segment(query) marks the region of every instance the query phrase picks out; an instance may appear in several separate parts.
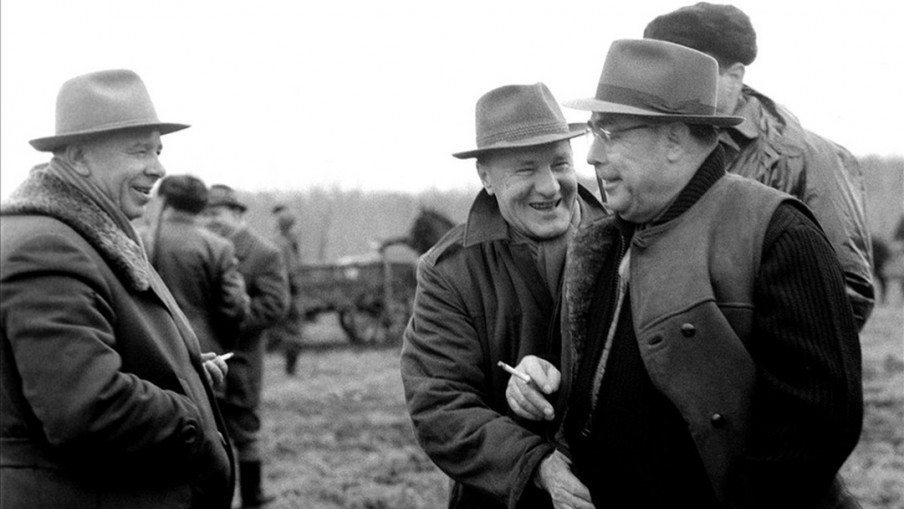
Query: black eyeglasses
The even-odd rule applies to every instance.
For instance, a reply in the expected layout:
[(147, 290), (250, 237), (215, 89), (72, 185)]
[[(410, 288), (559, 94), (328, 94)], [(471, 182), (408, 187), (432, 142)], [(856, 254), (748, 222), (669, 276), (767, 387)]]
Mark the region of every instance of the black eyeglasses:
[(589, 131), (593, 134), (595, 138), (604, 143), (610, 143), (620, 134), (630, 131), (654, 126), (656, 124), (640, 124), (616, 130), (607, 130), (592, 121), (588, 121), (588, 125)]

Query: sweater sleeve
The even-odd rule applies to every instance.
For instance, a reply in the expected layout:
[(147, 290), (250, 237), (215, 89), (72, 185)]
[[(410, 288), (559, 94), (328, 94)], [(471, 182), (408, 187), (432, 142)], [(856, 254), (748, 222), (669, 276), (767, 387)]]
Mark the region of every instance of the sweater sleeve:
[(745, 464), (748, 507), (810, 507), (829, 488), (840, 467), (857, 443), (862, 425), (863, 410), (859, 337), (851, 307), (846, 297), (842, 271), (831, 247), (819, 227), (796, 205), (785, 203), (773, 215), (764, 240), (761, 268), (755, 283), (755, 322), (750, 351), (758, 367), (757, 384), (753, 404), (752, 436)]

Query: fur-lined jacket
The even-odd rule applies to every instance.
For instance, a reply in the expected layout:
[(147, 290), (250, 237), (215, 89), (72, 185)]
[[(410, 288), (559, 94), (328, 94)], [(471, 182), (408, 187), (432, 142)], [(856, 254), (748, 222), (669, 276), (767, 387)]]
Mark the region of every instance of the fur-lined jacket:
[(233, 488), (232, 458), (210, 387), (205, 378), (196, 336), (165, 286), (147, 262), (141, 247), (86, 193), (44, 168), (36, 168), (0, 210), (0, 277), (3, 281), (0, 302), (0, 371), (0, 467), (0, 506), (8, 509), (22, 507), (229, 507)]

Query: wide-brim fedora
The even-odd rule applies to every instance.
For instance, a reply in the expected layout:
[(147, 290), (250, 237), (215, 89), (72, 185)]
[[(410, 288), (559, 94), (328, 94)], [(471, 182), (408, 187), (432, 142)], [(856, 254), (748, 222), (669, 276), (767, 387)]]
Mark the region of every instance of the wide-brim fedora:
[(598, 85), (595, 97), (568, 101), (562, 103), (568, 108), (596, 112), (640, 116), (670, 121), (674, 120), (692, 124), (703, 124), (723, 127), (736, 125), (744, 121), (742, 117), (717, 114), (718, 63), (713, 57), (691, 48), (664, 41), (645, 39), (624, 39), (614, 41), (609, 49)]
[(570, 139), (586, 133), (586, 124), (570, 124), (566, 121), (559, 105), (546, 85), (542, 83), (536, 83), (532, 85), (507, 85), (489, 91), (478, 100), (476, 107), (476, 149), (453, 153), (454, 157), (461, 159), (476, 157), (488, 152), (504, 149), (520, 148), (551, 143)]
[(75, 141), (91, 138), (104, 133), (140, 128), (157, 130), (163, 135), (187, 128), (187, 124), (160, 122), (146, 87), (140, 77), (134, 71), (118, 69), (94, 72), (72, 78), (63, 84), (57, 96), (55, 135), (34, 139), (29, 142), (38, 151), (51, 151)]

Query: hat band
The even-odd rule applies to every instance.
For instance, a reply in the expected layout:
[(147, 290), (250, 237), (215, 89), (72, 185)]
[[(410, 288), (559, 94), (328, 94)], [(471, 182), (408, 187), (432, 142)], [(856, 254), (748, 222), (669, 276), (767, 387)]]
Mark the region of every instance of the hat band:
[(501, 132), (485, 134), (477, 139), (477, 146), (481, 148), (493, 145), (502, 142), (513, 142), (542, 135), (555, 134), (566, 134), (570, 133), (568, 124), (564, 122), (554, 121), (555, 122), (537, 123), (517, 127)]
[(703, 104), (699, 100), (693, 99), (672, 105), (664, 98), (634, 89), (605, 84), (600, 84), (597, 93), (597, 99), (603, 101), (646, 109), (652, 110), (660, 113), (690, 115), (701, 115), (710, 116), (715, 115), (716, 109), (714, 105)]

